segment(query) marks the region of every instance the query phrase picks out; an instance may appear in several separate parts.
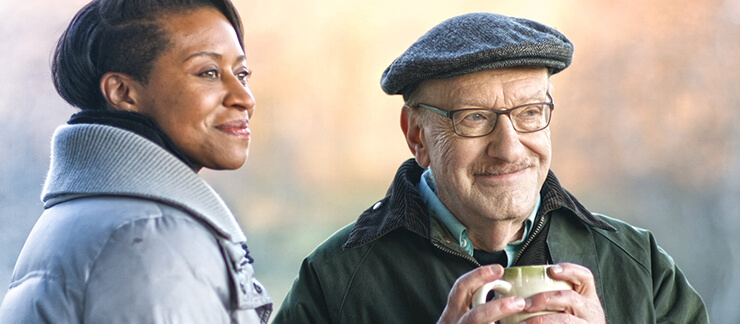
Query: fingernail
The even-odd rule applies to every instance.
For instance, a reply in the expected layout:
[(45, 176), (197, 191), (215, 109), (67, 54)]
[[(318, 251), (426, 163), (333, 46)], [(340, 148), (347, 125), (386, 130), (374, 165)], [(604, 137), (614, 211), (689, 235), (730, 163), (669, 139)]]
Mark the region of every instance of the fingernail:
[(530, 299), (526, 299), (524, 308), (527, 309), (531, 307), (532, 305), (532, 300)]
[(551, 271), (554, 273), (560, 273), (564, 270), (563, 269), (560, 265), (554, 265), (551, 267)]
[(517, 308), (525, 308), (526, 303), (527, 303), (522, 297), (516, 296), (514, 299), (514, 304), (516, 307)]

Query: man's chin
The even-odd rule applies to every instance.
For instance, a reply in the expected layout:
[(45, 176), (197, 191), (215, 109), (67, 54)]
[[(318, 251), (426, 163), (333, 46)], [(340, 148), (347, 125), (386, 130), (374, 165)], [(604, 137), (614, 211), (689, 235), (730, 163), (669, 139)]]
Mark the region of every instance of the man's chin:
[(490, 199), (497, 196), (483, 194), (479, 199), (484, 200), (488, 200), (488, 203), (484, 203), (476, 202), (483, 215), (489, 215), (487, 218), (504, 220), (525, 219), (531, 214), (536, 202), (536, 197), (531, 197), (504, 195), (496, 199)]

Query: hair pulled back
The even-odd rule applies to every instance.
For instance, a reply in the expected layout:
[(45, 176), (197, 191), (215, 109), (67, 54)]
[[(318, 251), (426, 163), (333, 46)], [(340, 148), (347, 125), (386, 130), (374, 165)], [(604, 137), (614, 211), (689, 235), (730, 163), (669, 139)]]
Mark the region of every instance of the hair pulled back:
[(52, 74), (54, 86), (62, 98), (73, 106), (83, 109), (106, 109), (106, 103), (99, 86), (100, 79), (106, 72), (118, 72), (126, 74), (140, 82), (146, 83), (154, 62), (169, 45), (169, 36), (158, 20), (166, 14), (178, 13), (199, 8), (215, 8), (223, 14), (235, 29), (240, 45), (244, 46), (241, 20), (233, 4), (228, 0), (93, 0), (77, 13), (58, 41), (52, 61)]

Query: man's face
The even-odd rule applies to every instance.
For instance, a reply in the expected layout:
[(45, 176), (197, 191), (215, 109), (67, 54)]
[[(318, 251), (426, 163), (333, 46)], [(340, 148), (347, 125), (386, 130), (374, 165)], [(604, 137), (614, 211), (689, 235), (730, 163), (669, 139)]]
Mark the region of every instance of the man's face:
[[(519, 133), (514, 130), (508, 116), (503, 115), (499, 117), (491, 134), (481, 137), (467, 138), (456, 135), (450, 119), (417, 107), (413, 114), (428, 114), (418, 119), (420, 145), (415, 153), (420, 164), (424, 167), (430, 167), (436, 179), (439, 198), (462, 223), (469, 227), (499, 221), (521, 221), (531, 213), (550, 167), (551, 155), (550, 128), (532, 133)], [(549, 83), (547, 70), (515, 68), (488, 70), (447, 79), (430, 80), (423, 82), (418, 90), (418, 102), (448, 110), (467, 108), (482, 108), (502, 110), (529, 103), (547, 102)]]

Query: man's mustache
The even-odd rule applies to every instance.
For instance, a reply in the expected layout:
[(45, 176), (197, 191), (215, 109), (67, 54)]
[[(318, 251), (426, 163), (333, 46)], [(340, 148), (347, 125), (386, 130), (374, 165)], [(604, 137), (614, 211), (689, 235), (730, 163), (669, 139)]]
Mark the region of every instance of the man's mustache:
[(525, 162), (512, 164), (498, 165), (499, 166), (487, 164), (489, 165), (473, 166), (473, 174), (477, 176), (478, 175), (501, 175), (505, 174), (514, 173), (534, 166), (534, 163), (527, 161)]

